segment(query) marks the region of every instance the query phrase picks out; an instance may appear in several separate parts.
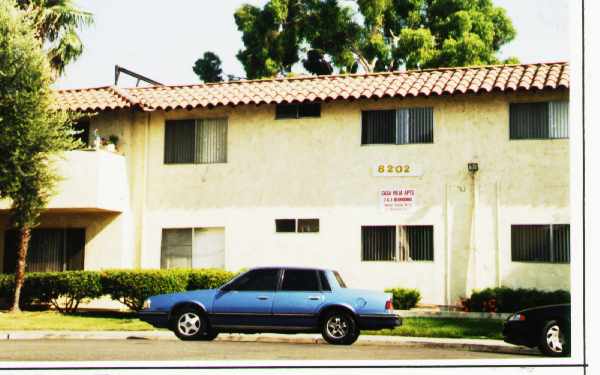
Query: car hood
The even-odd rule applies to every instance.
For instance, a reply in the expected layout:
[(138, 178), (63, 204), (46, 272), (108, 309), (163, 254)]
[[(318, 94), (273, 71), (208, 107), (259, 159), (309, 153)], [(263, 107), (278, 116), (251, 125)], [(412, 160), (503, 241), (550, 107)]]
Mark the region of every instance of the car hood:
[(539, 306), (528, 308), (518, 311), (520, 313), (534, 313), (542, 311), (558, 310), (562, 310), (568, 308), (570, 308), (570, 304), (556, 304), (554, 305), (549, 305)]

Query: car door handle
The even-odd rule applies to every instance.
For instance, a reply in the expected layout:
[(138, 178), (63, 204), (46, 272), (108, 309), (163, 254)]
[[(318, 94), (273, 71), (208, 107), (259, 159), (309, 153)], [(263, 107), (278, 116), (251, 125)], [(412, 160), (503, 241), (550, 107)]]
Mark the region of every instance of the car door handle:
[(322, 298), (319, 296), (310, 296), (306, 299), (313, 300), (319, 300)]
[(260, 300), (267, 300), (270, 298), (267, 296), (258, 296), (257, 299)]

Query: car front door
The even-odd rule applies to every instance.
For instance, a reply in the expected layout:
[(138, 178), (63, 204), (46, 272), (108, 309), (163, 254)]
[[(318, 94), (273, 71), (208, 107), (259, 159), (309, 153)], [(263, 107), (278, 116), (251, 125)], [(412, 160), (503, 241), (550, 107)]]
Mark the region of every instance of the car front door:
[(326, 293), (323, 293), (317, 270), (295, 269), (284, 269), (283, 278), (280, 289), (276, 292), (273, 304), (273, 320), (280, 326), (291, 329), (300, 329), (317, 326), (318, 321), (317, 314), (321, 305), (325, 302)]
[(275, 291), (280, 275), (280, 270), (276, 268), (267, 268), (252, 270), (241, 276), (233, 282), (226, 288), (220, 290), (215, 297), (213, 304), (213, 312), (211, 321), (214, 326), (223, 328), (229, 326), (236, 327), (242, 329), (246, 327), (250, 328), (254, 328), (258, 326), (271, 326), (273, 300)]

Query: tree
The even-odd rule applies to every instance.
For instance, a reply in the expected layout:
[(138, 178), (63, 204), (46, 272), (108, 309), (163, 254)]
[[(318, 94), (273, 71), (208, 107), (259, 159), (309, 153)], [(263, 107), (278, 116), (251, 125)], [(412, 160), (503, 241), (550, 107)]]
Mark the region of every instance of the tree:
[(53, 157), (61, 151), (74, 148), (77, 142), (72, 136), (71, 123), (67, 114), (54, 109), (53, 94), (51, 89), (52, 77), (50, 66), (46, 55), (36, 37), (32, 21), (25, 12), (19, 10), (13, 0), (0, 0), (0, 199), (7, 199), (11, 200), (10, 217), (11, 225), (20, 231), (15, 280), (15, 291), (11, 311), (19, 311), (20, 294), (24, 279), (25, 263), (32, 228), (36, 226), (40, 214), (50, 198), (58, 178), (53, 167)]
[(193, 70), (203, 82), (219, 82), (223, 81), (221, 63), (220, 58), (213, 52), (208, 51), (204, 53), (203, 57), (197, 60), (193, 66)]
[(352, 0), (353, 6), (343, 5), (341, 0), (270, 0), (263, 8), (247, 5), (240, 7), (235, 14), (236, 25), (241, 32), (244, 47), (237, 55), (250, 78), (267, 77), (291, 72), (293, 65), (301, 60), (305, 69), (314, 74), (325, 74), (334, 68), (343, 73), (361, 70), (365, 72), (398, 70), (401, 66), (409, 69), (492, 64), (501, 62), (496, 55), (502, 46), (514, 39), (516, 32), (504, 9), (494, 6), (491, 0)]
[(93, 17), (91, 13), (78, 9), (72, 0), (18, 0), (18, 6), (28, 14), (31, 19), (31, 23), (35, 30), (35, 35), (38, 40), (45, 45), (46, 51), (54, 77), (61, 75), (68, 64), (76, 60), (83, 52), (83, 45), (77, 33), (78, 29), (83, 26), (88, 26), (93, 24)]

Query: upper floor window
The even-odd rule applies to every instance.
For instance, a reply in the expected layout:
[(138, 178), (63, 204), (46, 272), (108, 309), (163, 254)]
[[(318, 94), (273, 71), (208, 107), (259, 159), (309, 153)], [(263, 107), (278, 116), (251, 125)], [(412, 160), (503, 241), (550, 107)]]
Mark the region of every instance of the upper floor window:
[(223, 163), (227, 162), (227, 119), (223, 118), (216, 119), (176, 120), (168, 120), (165, 124), (165, 137), (164, 164), (191, 163), (201, 164), (216, 163)]
[(433, 143), (433, 108), (403, 108), (395, 110), (371, 110), (362, 112), (362, 129), (361, 144), (402, 144), (425, 143)]
[(276, 119), (294, 119), (306, 117), (320, 117), (321, 113), (321, 103), (296, 103), (292, 104), (276, 104)]
[(511, 225), (511, 257), (512, 261), (525, 262), (570, 263), (570, 224), (554, 224), (552, 225)]
[(362, 261), (433, 261), (433, 226), (429, 225), (420, 225), (416, 226), (362, 226)]
[(302, 233), (319, 232), (319, 219), (275, 219), (276, 232), (295, 232)]
[(549, 102), (523, 103), (511, 103), (509, 119), (510, 139), (551, 139), (568, 138), (568, 101), (553, 101)]

